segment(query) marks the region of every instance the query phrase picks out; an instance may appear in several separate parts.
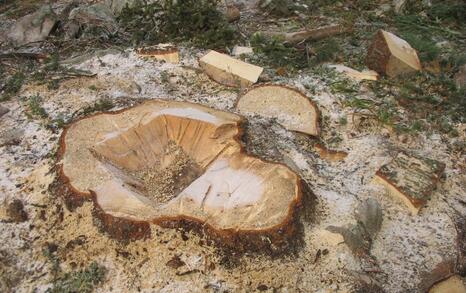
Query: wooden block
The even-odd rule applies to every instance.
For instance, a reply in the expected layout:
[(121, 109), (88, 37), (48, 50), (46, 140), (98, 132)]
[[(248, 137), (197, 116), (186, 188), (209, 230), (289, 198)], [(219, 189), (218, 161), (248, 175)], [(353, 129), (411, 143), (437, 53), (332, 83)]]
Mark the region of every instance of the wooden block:
[(381, 74), (393, 77), (418, 71), (422, 69), (420, 61), (416, 52), (406, 41), (389, 32), (380, 29), (376, 34), (368, 52), (366, 63), (369, 68)]
[(250, 64), (249, 64), (212, 50), (200, 59), (199, 63), (207, 75), (217, 82), (227, 86), (238, 87), (247, 87), (257, 82), (258, 79), (264, 68)]
[(407, 206), (413, 215), (417, 214), (422, 206), (429, 200), (432, 192), (436, 187), (438, 181), (445, 168), (445, 164), (438, 161), (409, 154), (405, 152), (400, 152), (392, 162), (381, 167), (377, 172), (374, 181), (385, 186), (391, 195), (402, 200)]
[(153, 58), (157, 60), (162, 60), (166, 62), (173, 63), (179, 63), (179, 52), (178, 48), (173, 45), (169, 44), (158, 44), (158, 45), (146, 47), (139, 48), (136, 50), (137, 54), (143, 57)]

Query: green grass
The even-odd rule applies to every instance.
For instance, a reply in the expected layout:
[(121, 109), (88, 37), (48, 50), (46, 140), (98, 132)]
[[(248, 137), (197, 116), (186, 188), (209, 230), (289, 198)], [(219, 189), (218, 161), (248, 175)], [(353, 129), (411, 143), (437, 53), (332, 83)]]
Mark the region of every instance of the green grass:
[(48, 117), (48, 113), (46, 111), (42, 106), (42, 97), (39, 95), (35, 95), (30, 97), (29, 96), (28, 103), (29, 111), (33, 117), (36, 117), (44, 119)]
[(25, 75), (21, 72), (17, 72), (10, 77), (8, 78), (3, 90), (4, 92), (0, 97), (0, 102), (5, 101), (10, 99), (19, 92), (23, 84), (25, 79)]
[(180, 0), (176, 1), (168, 0), (164, 0), (152, 3), (147, 3), (141, 2), (131, 7), (124, 8), (119, 18), (119, 21), (125, 29), (133, 35), (133, 42), (137, 44), (144, 43), (177, 42), (187, 41), (192, 43), (196, 46), (207, 48), (225, 48), (233, 44), (237, 36), (235, 29), (229, 25), (224, 16), (217, 8), (219, 0)]
[(105, 267), (101, 266), (95, 262), (92, 262), (88, 267), (82, 270), (65, 273), (65, 274), (55, 280), (53, 284), (53, 287), (47, 290), (48, 293), (88, 293), (93, 292), (95, 287), (102, 283), (105, 277), (106, 273)]

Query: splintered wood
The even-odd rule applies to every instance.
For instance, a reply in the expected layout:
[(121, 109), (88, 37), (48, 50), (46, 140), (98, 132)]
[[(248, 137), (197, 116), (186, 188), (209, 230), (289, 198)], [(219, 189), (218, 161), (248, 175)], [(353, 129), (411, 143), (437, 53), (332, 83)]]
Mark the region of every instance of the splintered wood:
[(142, 57), (155, 59), (171, 63), (179, 63), (179, 52), (178, 48), (173, 45), (169, 44), (158, 44), (158, 45), (146, 47), (138, 48), (135, 52)]
[(400, 152), (392, 162), (381, 167), (377, 172), (375, 178), (375, 182), (385, 186), (389, 194), (402, 200), (407, 206), (413, 215), (417, 214), (422, 206), (429, 200), (432, 192), (435, 189), (440, 177), (444, 170), (445, 166), (443, 163), (430, 159), (408, 154), (404, 152)]
[(242, 114), (253, 115), (255, 114), (263, 117), (276, 119), (284, 127), (289, 130), (300, 132), (314, 136), (319, 136), (319, 113), (316, 105), (305, 95), (294, 89), (279, 85), (264, 85), (255, 87), (242, 96), (237, 103), (237, 108)]
[(284, 165), (270, 163), (245, 154), (237, 138), (241, 132), (240, 125), (242, 118), (237, 115), (212, 109), (195, 104), (169, 101), (150, 101), (141, 105), (113, 114), (101, 114), (80, 120), (71, 125), (62, 136), (62, 180), (75, 192), (74, 196), (93, 199), (98, 209), (108, 217), (164, 225), (174, 222), (198, 223), (222, 235), (249, 233), (281, 233), (290, 227), (295, 208), (301, 201), (300, 178)]
[(368, 52), (366, 63), (369, 68), (381, 74), (393, 77), (418, 71), (422, 69), (420, 61), (416, 52), (406, 41), (389, 32), (380, 29), (376, 34)]
[(215, 81), (219, 83), (227, 86), (244, 88), (256, 83), (264, 68), (250, 64), (244, 62), (233, 58), (227, 55), (219, 53), (215, 51), (211, 51), (203, 57), (198, 62), (207, 75)]

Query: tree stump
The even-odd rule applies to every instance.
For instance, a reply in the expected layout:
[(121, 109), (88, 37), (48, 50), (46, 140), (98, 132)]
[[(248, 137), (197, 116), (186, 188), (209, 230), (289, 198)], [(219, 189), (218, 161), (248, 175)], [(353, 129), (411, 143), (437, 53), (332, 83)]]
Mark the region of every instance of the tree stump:
[(60, 179), (72, 192), (73, 199), (93, 199), (99, 217), (106, 231), (120, 239), (142, 238), (147, 236), (149, 223), (154, 223), (165, 227), (182, 226), (202, 228), (210, 236), (229, 246), (254, 246), (265, 239), (273, 244), (284, 243), (294, 232), (295, 210), (301, 201), (301, 181), (298, 175), (283, 165), (269, 162), (245, 154), (239, 141), (243, 119), (237, 115), (190, 103), (158, 100), (152, 100), (138, 106), (114, 113), (104, 113), (82, 119), (70, 125), (61, 136), (61, 172)]

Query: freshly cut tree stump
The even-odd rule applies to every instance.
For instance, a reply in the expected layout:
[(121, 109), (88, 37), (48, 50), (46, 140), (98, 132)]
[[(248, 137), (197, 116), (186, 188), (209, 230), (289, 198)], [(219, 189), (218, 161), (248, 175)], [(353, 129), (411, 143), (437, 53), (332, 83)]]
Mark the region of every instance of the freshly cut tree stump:
[(261, 85), (251, 89), (247, 92), (238, 100), (237, 109), (243, 114), (253, 115), (256, 114), (263, 117), (270, 118), (275, 118), (284, 127), (289, 130), (303, 133), (315, 136), (319, 136), (319, 112), (317, 106), (306, 96), (297, 90), (280, 85)]
[(194, 104), (181, 102), (154, 100), (120, 112), (100, 114), (74, 122), (61, 136), (61, 179), (73, 192), (74, 197), (94, 200), (99, 216), (107, 230), (118, 238), (142, 238), (150, 222), (169, 227), (184, 224), (197, 226), (208, 231), (213, 238), (217, 238), (232, 246), (243, 245), (242, 241), (256, 241), (265, 235), (272, 241), (279, 243), (292, 234), (295, 209), (301, 201), (301, 182), (299, 176), (283, 165), (271, 163), (245, 154), (238, 139), (241, 132), (240, 124), (243, 120), (240, 116)]
[(458, 275), (454, 275), (445, 280), (442, 281), (434, 285), (428, 292), (429, 293), (466, 293), (466, 286), (463, 282), (462, 278)]
[(177, 47), (171, 44), (159, 44), (154, 46), (144, 47), (136, 49), (137, 54), (143, 57), (152, 58), (158, 60), (162, 60), (169, 63), (179, 63), (179, 51)]
[(411, 73), (422, 69), (421, 64), (416, 51), (404, 40), (389, 32), (380, 29), (376, 34), (370, 47), (367, 54), (366, 63), (370, 69), (374, 70), (380, 74), (386, 75), (390, 77)]
[(224, 85), (234, 87), (240, 87), (244, 88), (256, 83), (263, 70), (263, 68), (233, 58), (227, 55), (211, 50), (211, 51), (199, 60), (200, 65), (208, 76), (217, 82)]
[(384, 185), (387, 189), (390, 195), (400, 199), (405, 203), (413, 215), (417, 214), (422, 206), (429, 200), (432, 192), (436, 187), (438, 181), (445, 168), (445, 164), (434, 160), (408, 154), (404, 152), (400, 152), (392, 162), (381, 167), (377, 172), (375, 178), (375, 182)]

